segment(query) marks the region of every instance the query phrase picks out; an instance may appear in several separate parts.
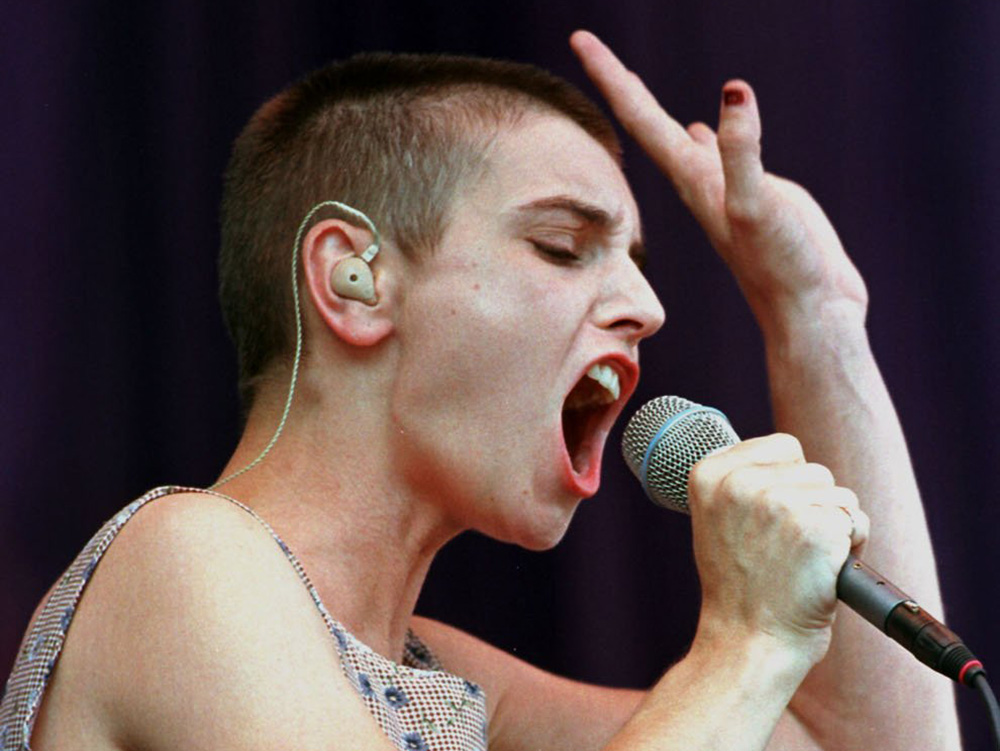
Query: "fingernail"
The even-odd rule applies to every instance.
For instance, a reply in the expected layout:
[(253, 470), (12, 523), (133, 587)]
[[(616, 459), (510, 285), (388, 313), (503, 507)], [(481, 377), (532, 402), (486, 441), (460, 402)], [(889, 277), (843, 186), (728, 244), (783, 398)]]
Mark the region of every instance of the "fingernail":
[(725, 106), (734, 106), (743, 104), (745, 100), (744, 92), (739, 89), (732, 89), (723, 91), (723, 102)]

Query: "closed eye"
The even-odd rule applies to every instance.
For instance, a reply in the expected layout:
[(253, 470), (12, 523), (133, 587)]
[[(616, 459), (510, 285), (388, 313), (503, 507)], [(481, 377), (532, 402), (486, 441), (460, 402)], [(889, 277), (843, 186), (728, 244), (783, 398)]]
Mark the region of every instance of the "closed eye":
[(566, 248), (539, 242), (535, 240), (529, 240), (530, 244), (539, 252), (550, 259), (560, 264), (567, 265), (575, 263), (581, 260), (579, 256), (573, 251)]

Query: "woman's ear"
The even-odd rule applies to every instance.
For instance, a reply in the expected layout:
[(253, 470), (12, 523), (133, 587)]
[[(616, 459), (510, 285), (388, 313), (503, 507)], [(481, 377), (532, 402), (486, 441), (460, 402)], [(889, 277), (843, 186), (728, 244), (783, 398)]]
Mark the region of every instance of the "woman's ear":
[(393, 333), (392, 296), (388, 291), (385, 268), (371, 268), (379, 265), (382, 256), (376, 255), (369, 264), (361, 256), (373, 240), (370, 231), (341, 220), (331, 219), (317, 223), (307, 234), (302, 247), (302, 258), (304, 273), (304, 289), (308, 294), (319, 317), (330, 331), (345, 343), (357, 347), (374, 346)]

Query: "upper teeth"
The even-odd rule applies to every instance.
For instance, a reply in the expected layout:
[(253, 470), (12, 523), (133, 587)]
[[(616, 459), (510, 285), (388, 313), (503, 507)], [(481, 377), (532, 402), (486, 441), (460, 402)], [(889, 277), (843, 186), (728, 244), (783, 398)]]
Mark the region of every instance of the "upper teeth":
[(618, 374), (609, 365), (594, 365), (587, 371), (587, 376), (600, 384), (606, 391), (604, 396), (603, 403), (610, 403), (618, 399), (620, 392), (620, 384)]

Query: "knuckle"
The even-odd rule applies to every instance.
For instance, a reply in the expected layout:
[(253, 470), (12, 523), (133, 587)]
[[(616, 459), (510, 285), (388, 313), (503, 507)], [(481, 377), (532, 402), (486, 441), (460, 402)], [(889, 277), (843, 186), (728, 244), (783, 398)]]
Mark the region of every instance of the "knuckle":
[(785, 521), (791, 516), (792, 512), (785, 490), (780, 486), (770, 484), (757, 488), (753, 495), (755, 505), (775, 519)]
[(804, 452), (800, 441), (794, 435), (779, 432), (772, 435), (770, 439), (773, 443), (773, 449), (776, 455), (785, 457), (789, 460), (798, 461), (804, 460)]
[(693, 172), (690, 180), (679, 180), (675, 182), (675, 187), (682, 201), (696, 213), (702, 208), (718, 205), (723, 199), (725, 194), (725, 187), (723, 179), (712, 170), (700, 169)]
[(626, 128), (630, 129), (636, 124), (643, 119), (644, 115), (643, 99), (641, 95), (640, 91), (633, 81), (629, 80), (627, 85), (621, 96), (620, 104), (620, 108), (617, 114), (622, 123)]
[(656, 108), (650, 106), (649, 95), (642, 82), (636, 74), (630, 72), (627, 77), (627, 84), (623, 99), (623, 103), (620, 115), (620, 119), (623, 125), (631, 132), (647, 130), (655, 127), (658, 121)]
[(769, 497), (769, 501), (756, 507), (763, 521), (779, 530), (782, 538), (788, 542), (796, 543), (807, 537), (806, 527), (803, 516), (784, 498), (774, 494)]
[(725, 203), (726, 216), (730, 223), (739, 227), (746, 227), (757, 224), (762, 217), (762, 203), (756, 195), (748, 195), (736, 194), (731, 191), (727, 191)]
[(700, 500), (711, 496), (717, 483), (716, 474), (712, 471), (709, 459), (703, 459), (694, 465), (688, 476), (688, 482), (689, 498)]
[(627, 123), (623, 122), (626, 126), (630, 134), (637, 138), (657, 131), (659, 124), (655, 113), (649, 111), (637, 97), (632, 99), (628, 114), (628, 119)]
[(799, 545), (813, 557), (821, 557), (829, 554), (829, 543), (826, 535), (822, 529), (806, 528), (801, 529), (798, 540)]
[(719, 495), (725, 498), (730, 499), (738, 497), (745, 492), (745, 484), (743, 478), (745, 471), (740, 468), (732, 470), (722, 477), (718, 484), (718, 491)]
[(642, 109), (637, 99), (634, 95), (630, 95), (623, 103), (619, 114), (619, 118), (622, 124), (630, 134), (634, 134), (641, 125), (642, 116)]
[(846, 507), (854, 511), (860, 511), (860, 502), (858, 497), (854, 491), (846, 487), (838, 486), (834, 488), (834, 498), (836, 505)]
[(818, 484), (826, 486), (835, 486), (836, 482), (832, 471), (825, 465), (813, 462), (810, 462), (805, 465), (809, 476), (812, 480)]
[(862, 538), (866, 538), (869, 536), (871, 528), (871, 521), (869, 516), (862, 510), (859, 509), (853, 512), (856, 520), (856, 531)]
[(761, 483), (759, 473), (755, 471), (753, 467), (744, 466), (733, 469), (722, 478), (718, 485), (719, 496), (728, 504), (741, 504), (748, 503), (756, 505), (769, 504), (772, 488)]
[(724, 152), (737, 151), (752, 156), (759, 157), (761, 150), (761, 146), (757, 130), (753, 123), (748, 120), (740, 119), (730, 119), (720, 124), (718, 132), (718, 142), (720, 150)]

